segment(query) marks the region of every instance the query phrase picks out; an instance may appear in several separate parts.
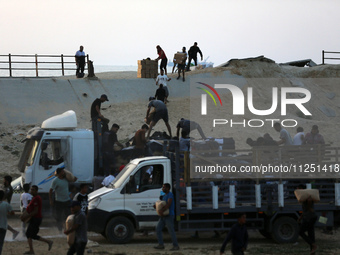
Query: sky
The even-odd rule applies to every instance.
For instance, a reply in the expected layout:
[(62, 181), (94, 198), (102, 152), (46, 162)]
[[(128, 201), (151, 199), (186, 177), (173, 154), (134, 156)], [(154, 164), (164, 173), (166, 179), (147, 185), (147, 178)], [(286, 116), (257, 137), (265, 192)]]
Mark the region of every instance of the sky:
[(160, 45), (171, 61), (174, 53), (181, 50), (184, 45), (188, 48), (197, 42), (204, 56), (216, 66), (234, 58), (247, 58), (262, 55), (279, 63), (302, 59), (311, 59), (318, 64), (322, 62), (322, 50), (331, 51), (340, 51), (339, 15), (340, 1), (336, 0), (197, 0), (166, 0), (162, 1), (149, 0), (24, 0), (0, 0), (1, 5), (0, 26), (1, 41), (0, 46), (0, 55), (10, 54), (57, 54), (74, 55), (81, 44), (95, 65), (137, 65), (137, 60), (149, 57), (154, 60), (157, 56), (156, 45)]

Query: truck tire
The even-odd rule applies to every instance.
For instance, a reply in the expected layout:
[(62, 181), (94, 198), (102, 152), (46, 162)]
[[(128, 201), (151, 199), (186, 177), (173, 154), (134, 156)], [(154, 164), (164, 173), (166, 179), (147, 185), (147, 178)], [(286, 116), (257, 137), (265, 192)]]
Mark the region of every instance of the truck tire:
[(108, 223), (106, 227), (105, 234), (108, 241), (114, 244), (124, 244), (129, 242), (133, 236), (134, 232), (134, 227), (131, 221), (125, 217), (121, 216), (119, 216), (111, 219)]
[(285, 216), (283, 217), (277, 218), (274, 223), (272, 229), (272, 238), (278, 243), (293, 243), (297, 241), (299, 234), (299, 226), (297, 222), (294, 218)]

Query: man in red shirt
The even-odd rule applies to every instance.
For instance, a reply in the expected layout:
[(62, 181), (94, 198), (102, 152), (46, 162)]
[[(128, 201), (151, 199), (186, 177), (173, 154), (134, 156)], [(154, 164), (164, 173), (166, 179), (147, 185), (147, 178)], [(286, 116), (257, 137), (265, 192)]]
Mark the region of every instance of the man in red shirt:
[(53, 243), (53, 241), (48, 240), (37, 235), (39, 231), (39, 227), (41, 223), (42, 219), (42, 200), (40, 196), (38, 194), (38, 186), (34, 185), (31, 188), (31, 194), (33, 197), (26, 209), (27, 213), (26, 219), (30, 218), (28, 227), (26, 232), (26, 236), (28, 241), (29, 249), (31, 249), (27, 252), (24, 253), (27, 254), (34, 254), (33, 245), (33, 239), (36, 240), (44, 242), (48, 244), (48, 251), (50, 251), (52, 247)]
[(160, 56), (156, 59), (155, 60), (157, 61), (161, 59), (160, 67), (160, 71), (164, 70), (166, 76), (167, 74), (167, 64), (168, 60), (163, 49), (158, 45), (156, 46), (157, 52), (157, 54)]

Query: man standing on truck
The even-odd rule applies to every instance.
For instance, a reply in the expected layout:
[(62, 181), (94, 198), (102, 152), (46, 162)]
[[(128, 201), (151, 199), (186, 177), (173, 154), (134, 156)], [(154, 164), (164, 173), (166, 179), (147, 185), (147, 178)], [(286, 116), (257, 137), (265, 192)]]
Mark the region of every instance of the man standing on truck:
[(247, 249), (248, 241), (248, 234), (247, 229), (245, 225), (246, 221), (246, 214), (244, 213), (240, 213), (238, 217), (238, 222), (232, 226), (232, 227), (225, 240), (224, 241), (220, 250), (220, 254), (222, 255), (224, 252), (227, 244), (231, 239), (232, 243), (231, 246), (231, 250), (233, 255), (243, 255), (245, 250)]
[(148, 125), (144, 124), (143, 124), (141, 128), (135, 133), (134, 140), (135, 147), (134, 150), (134, 157), (136, 158), (143, 157), (147, 155), (147, 143), (145, 135), (146, 133), (149, 129)]
[(154, 113), (152, 119), (151, 123), (150, 121), (150, 126), (148, 131), (147, 138), (148, 139), (150, 135), (152, 129), (157, 123), (160, 119), (163, 119), (168, 130), (170, 137), (172, 136), (171, 129), (171, 128), (168, 122), (168, 111), (166, 106), (162, 101), (158, 100), (154, 100), (154, 98), (152, 97), (150, 97), (147, 111), (146, 116), (146, 120), (148, 117), (152, 106), (153, 108), (154, 106)]
[[(7, 201), (9, 205), (11, 202), (12, 197), (13, 193), (13, 189), (11, 185), (12, 179), (12, 177), (8, 175), (4, 177), (4, 188), (5, 186), (4, 192), (5, 192), (4, 196), (4, 200), (8, 200)], [(12, 238), (13, 240), (18, 236), (19, 232), (14, 229), (9, 225), (7, 225), (7, 229), (13, 234)]]
[[(166, 204), (159, 212), (160, 218), (156, 228), (157, 232), (158, 246), (153, 247), (156, 249), (164, 249), (164, 245), (162, 232), (164, 227), (167, 226), (167, 228), (172, 240), (173, 246), (170, 250), (171, 251), (179, 250), (179, 248), (174, 228), (174, 222), (175, 214), (174, 210), (175, 206), (174, 197), (172, 192), (170, 192), (171, 187), (169, 183), (164, 183), (166, 184), (163, 184), (162, 190), (165, 194), (161, 200), (166, 202)], [(163, 214), (168, 208), (169, 210), (169, 215), (164, 216)]]
[(277, 142), (278, 145), (284, 144), (285, 145), (293, 145), (293, 142), (291, 137), (289, 133), (286, 129), (282, 128), (280, 123), (276, 122), (275, 124), (274, 122), (274, 129), (278, 132), (280, 133), (280, 140), (278, 141)]
[[(57, 227), (60, 232), (62, 231), (63, 224), (68, 216), (69, 214), (69, 205), (70, 201), (69, 192), (69, 184), (65, 177), (65, 172), (63, 168), (57, 168), (56, 172), (57, 176), (52, 182), (51, 187), (49, 191), (49, 198), (50, 204), (52, 208), (54, 207), (55, 212), (55, 216), (57, 223)], [(55, 194), (55, 202), (52, 196), (54, 190)]]
[(99, 117), (103, 119), (104, 117), (101, 113), (101, 104), (106, 101), (109, 101), (107, 96), (106, 94), (102, 94), (100, 98), (95, 99), (91, 106), (91, 113), (92, 129), (93, 131), (97, 131), (97, 120)]
[(117, 137), (117, 133), (119, 129), (120, 128), (118, 124), (114, 123), (109, 131), (104, 132), (103, 137), (103, 142), (104, 162), (104, 176), (108, 175), (111, 167), (115, 167), (115, 164), (114, 145), (120, 146), (120, 150), (121, 149), (125, 147), (118, 141)]
[(183, 118), (181, 118), (177, 125), (177, 132), (176, 134), (179, 139), (179, 134), (181, 127), (182, 129), (182, 130), (186, 132), (186, 133), (188, 136), (190, 132), (196, 129), (200, 134), (202, 138), (203, 139), (205, 140), (206, 138), (200, 125), (197, 123), (193, 121), (188, 120)]

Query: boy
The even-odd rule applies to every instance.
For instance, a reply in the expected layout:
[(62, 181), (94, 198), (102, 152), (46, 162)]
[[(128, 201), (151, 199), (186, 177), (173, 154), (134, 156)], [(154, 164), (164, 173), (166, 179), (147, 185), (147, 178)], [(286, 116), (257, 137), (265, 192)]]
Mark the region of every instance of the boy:
[(80, 192), (77, 193), (74, 197), (73, 201), (77, 201), (79, 202), (81, 206), (81, 210), (87, 215), (88, 211), (88, 194), (87, 196), (88, 190), (88, 185), (84, 183), (83, 182), (80, 186)]

